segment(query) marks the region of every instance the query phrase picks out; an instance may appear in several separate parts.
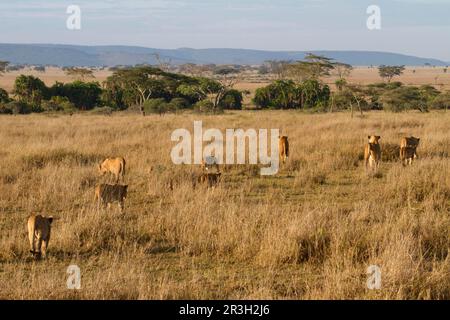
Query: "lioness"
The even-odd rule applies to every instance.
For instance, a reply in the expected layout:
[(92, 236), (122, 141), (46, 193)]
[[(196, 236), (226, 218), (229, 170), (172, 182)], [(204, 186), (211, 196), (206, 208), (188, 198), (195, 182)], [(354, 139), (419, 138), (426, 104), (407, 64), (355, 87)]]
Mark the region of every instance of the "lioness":
[(403, 165), (408, 165), (406, 164), (412, 165), (413, 160), (418, 158), (417, 151), (417, 146), (418, 148), (420, 142), (420, 138), (416, 138), (412, 136), (410, 137), (406, 137), (402, 138), (400, 145), (400, 158), (402, 162)]
[(379, 165), (381, 158), (381, 148), (379, 142), (381, 138), (380, 136), (368, 136), (369, 141), (365, 148), (365, 153), (364, 157), (366, 170), (367, 170), (369, 165), (372, 170), (378, 170)]
[(120, 210), (122, 211), (124, 206), (124, 202), (127, 196), (128, 185), (117, 185), (101, 184), (96, 186), (95, 190), (95, 194), (94, 201), (97, 201), (98, 208), (101, 205), (109, 207), (114, 202), (118, 202)]
[(283, 136), (279, 137), (279, 152), (280, 160), (284, 163), (285, 163), (289, 156), (289, 146), (288, 137), (286, 136)]
[(119, 179), (124, 177), (125, 173), (126, 162), (124, 158), (120, 157), (116, 158), (108, 158), (103, 161), (99, 166), (98, 164), (98, 169), (101, 175), (105, 175), (106, 173), (110, 173), (114, 175), (116, 184), (119, 182)]
[(40, 215), (36, 215), (34, 214), (29, 217), (27, 222), (28, 232), (28, 236), (30, 244), (30, 252), (36, 260), (37, 259), (41, 258), (41, 253), (45, 259), (50, 237), (51, 227), (53, 220), (52, 216), (47, 217)]

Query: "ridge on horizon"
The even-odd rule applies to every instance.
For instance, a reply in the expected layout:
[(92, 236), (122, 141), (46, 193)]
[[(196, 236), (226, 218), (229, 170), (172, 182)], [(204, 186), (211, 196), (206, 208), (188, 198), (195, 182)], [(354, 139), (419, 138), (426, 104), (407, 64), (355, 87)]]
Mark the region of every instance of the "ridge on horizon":
[(166, 59), (170, 59), (173, 64), (193, 63), (202, 64), (238, 64), (255, 65), (260, 64), (267, 60), (302, 60), (306, 53), (324, 54), (333, 59), (356, 66), (384, 65), (397, 65), (420, 66), (426, 65), (441, 66), (448, 66), (450, 63), (439, 59), (425, 58), (406, 54), (380, 51), (360, 50), (272, 50), (229, 48), (193, 48), (183, 47), (175, 49), (163, 49), (140, 46), (120, 45), (85, 45), (42, 43), (32, 43), (28, 44), (18, 43), (0, 43), (0, 60), (6, 60), (16, 64), (53, 65), (62, 66), (100, 66), (133, 65), (143, 63), (148, 63), (152, 64), (156, 62), (155, 53)]

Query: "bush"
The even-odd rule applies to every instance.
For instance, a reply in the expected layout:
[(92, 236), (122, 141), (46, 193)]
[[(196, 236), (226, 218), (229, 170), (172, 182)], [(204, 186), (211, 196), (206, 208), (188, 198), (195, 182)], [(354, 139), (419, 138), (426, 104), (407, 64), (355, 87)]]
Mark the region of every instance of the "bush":
[(442, 93), (436, 97), (435, 98), (431, 103), (430, 107), (433, 109), (437, 109), (446, 110), (449, 108), (450, 108), (450, 91), (448, 91)]
[(10, 99), (7, 91), (1, 88), (0, 89), (0, 104), (4, 104), (10, 102)]
[(297, 109), (301, 108), (306, 109), (318, 107), (316, 109), (325, 109), (330, 97), (330, 90), (328, 85), (324, 85), (317, 80), (310, 79), (298, 84), (291, 80), (279, 80), (265, 87), (257, 89), (253, 102), (260, 108), (283, 109)]
[(241, 92), (237, 90), (233, 89), (226, 91), (219, 103), (220, 107), (225, 110), (240, 110), (242, 109), (242, 105), (243, 97)]
[(257, 89), (253, 101), (255, 105), (261, 108), (282, 109), (288, 109), (297, 108), (301, 107), (301, 91), (297, 85), (293, 81), (289, 80), (279, 80), (265, 87)]
[(12, 101), (4, 106), (5, 108), (10, 110), (10, 113), (15, 114), (28, 114), (32, 112), (34, 108), (30, 105), (24, 102), (20, 101)]
[(66, 97), (57, 96), (53, 97), (49, 100), (42, 103), (42, 107), (43, 111), (50, 112), (55, 112), (53, 111), (60, 112), (58, 111), (70, 112), (74, 112), (76, 109), (75, 105), (69, 101), (70, 100)]
[(224, 112), (223, 111), (220, 107), (220, 106), (216, 108), (213, 103), (209, 100), (204, 100), (197, 102), (194, 106), (194, 111), (198, 113), (212, 114), (216, 114)]
[(12, 110), (5, 104), (0, 104), (0, 114), (13, 114)]
[(183, 98), (175, 98), (170, 101), (170, 103), (171, 107), (175, 110), (181, 110), (190, 108), (191, 106), (188, 100)]
[(99, 105), (101, 100), (102, 90), (98, 82), (87, 82), (75, 81), (75, 82), (63, 84), (61, 83), (57, 83), (50, 88), (51, 96), (59, 96), (68, 98), (69, 101), (74, 104), (76, 108), (83, 110), (90, 110)]
[(380, 102), (383, 104), (383, 109), (394, 112), (398, 112), (410, 110), (419, 110), (423, 112), (427, 111), (427, 102), (426, 100), (417, 87), (399, 87), (399, 88), (385, 92), (380, 98)]
[(173, 111), (173, 107), (171, 104), (167, 103), (165, 99), (161, 98), (157, 98), (159, 99), (151, 99), (146, 101), (143, 106), (145, 114), (146, 113), (157, 114), (162, 115), (168, 112)]

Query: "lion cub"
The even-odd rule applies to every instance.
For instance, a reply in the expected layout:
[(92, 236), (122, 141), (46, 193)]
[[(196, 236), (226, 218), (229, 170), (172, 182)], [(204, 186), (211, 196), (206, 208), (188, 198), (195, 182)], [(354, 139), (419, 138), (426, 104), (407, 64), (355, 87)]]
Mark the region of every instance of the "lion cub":
[(370, 165), (371, 170), (378, 170), (379, 164), (381, 160), (381, 148), (379, 142), (381, 138), (380, 136), (368, 136), (369, 141), (365, 148), (365, 154), (364, 156), (366, 171)]
[(41, 258), (41, 254), (45, 259), (50, 237), (51, 227), (53, 220), (52, 216), (47, 217), (40, 215), (36, 215), (32, 214), (28, 219), (27, 225), (28, 229), (28, 234), (30, 245), (30, 251), (34, 258), (37, 259)]
[(95, 194), (94, 201), (97, 201), (99, 208), (101, 204), (110, 207), (111, 203), (118, 202), (120, 210), (122, 211), (124, 206), (124, 201), (126, 200), (127, 196), (128, 185), (117, 185), (101, 184), (96, 186), (95, 190)]
[(413, 160), (414, 160), (418, 158), (417, 151), (417, 146), (418, 148), (420, 142), (420, 138), (416, 138), (411, 136), (412, 137), (406, 137), (401, 140), (400, 147), (400, 158), (404, 166), (408, 164), (412, 166)]

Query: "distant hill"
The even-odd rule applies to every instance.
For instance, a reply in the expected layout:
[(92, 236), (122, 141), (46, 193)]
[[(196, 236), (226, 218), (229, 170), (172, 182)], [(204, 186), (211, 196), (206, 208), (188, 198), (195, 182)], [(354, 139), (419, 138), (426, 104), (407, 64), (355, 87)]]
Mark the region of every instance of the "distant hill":
[(253, 65), (260, 64), (267, 60), (302, 60), (307, 52), (323, 55), (354, 66), (384, 65), (397, 65), (420, 66), (426, 65), (445, 66), (450, 64), (441, 60), (424, 58), (393, 53), (366, 51), (270, 51), (239, 49), (193, 49), (189, 48), (171, 49), (161, 49), (127, 46), (88, 46), (41, 44), (0, 44), (0, 60), (5, 60), (15, 64), (49, 65), (66, 66), (103, 66), (132, 65), (145, 63), (156, 64), (155, 53), (165, 60), (169, 60), (173, 64), (193, 63), (200, 64), (230, 64)]

